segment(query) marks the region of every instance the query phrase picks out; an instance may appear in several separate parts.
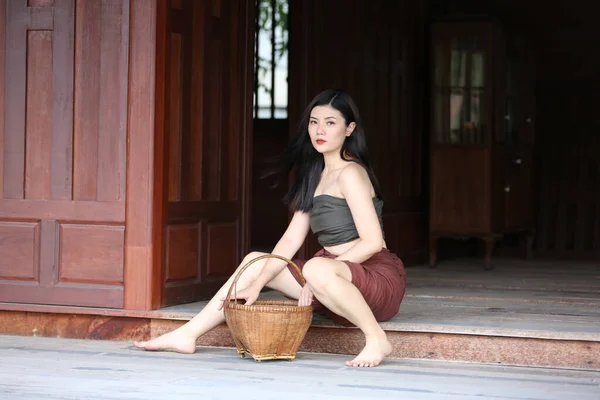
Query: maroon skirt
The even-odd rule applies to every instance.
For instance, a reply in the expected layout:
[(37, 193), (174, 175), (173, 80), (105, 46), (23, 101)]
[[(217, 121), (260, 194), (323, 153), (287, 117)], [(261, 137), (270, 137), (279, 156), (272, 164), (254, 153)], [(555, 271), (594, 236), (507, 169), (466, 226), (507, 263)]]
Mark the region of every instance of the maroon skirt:
[[(358, 289), (371, 309), (377, 321), (381, 322), (389, 320), (397, 314), (405, 294), (406, 282), (406, 274), (403, 263), (395, 254), (385, 248), (361, 264), (348, 261), (343, 261), (350, 269), (352, 276), (352, 282)], [(317, 299), (313, 297), (313, 310), (330, 318), (336, 323), (347, 326), (354, 326), (348, 320), (334, 313), (321, 304)], [(338, 257), (321, 248), (314, 256), (334, 259)], [(291, 264), (287, 267), (298, 283), (302, 283), (297, 271)], [(292, 260), (301, 270), (307, 260), (294, 259)]]

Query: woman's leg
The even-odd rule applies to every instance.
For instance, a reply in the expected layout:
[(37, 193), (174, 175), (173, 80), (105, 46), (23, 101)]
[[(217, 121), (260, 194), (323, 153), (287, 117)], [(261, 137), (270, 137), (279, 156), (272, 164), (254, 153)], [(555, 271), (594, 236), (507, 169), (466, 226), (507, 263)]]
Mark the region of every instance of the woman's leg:
[[(135, 346), (148, 350), (155, 350), (172, 351), (182, 353), (194, 353), (196, 348), (196, 339), (211, 330), (225, 321), (223, 310), (219, 310), (221, 299), (225, 298), (236, 274), (239, 269), (251, 260), (266, 253), (253, 252), (246, 256), (236, 271), (207, 304), (201, 312), (197, 314), (194, 318), (175, 330), (152, 340), (144, 342), (134, 342)], [(267, 287), (274, 289), (289, 297), (298, 299), (302, 288), (286, 267), (281, 273), (268, 283)], [(267, 260), (263, 259), (251, 264), (241, 275), (237, 284), (237, 290), (241, 290), (248, 286), (260, 273)]]
[(360, 367), (371, 367), (376, 366), (387, 356), (391, 353), (392, 347), (388, 340), (384, 331), (380, 326), (363, 296), (356, 286), (352, 284), (352, 274), (350, 269), (344, 262), (320, 257), (316, 257), (308, 261), (303, 268), (303, 275), (318, 301), (333, 312), (345, 318), (361, 329), (365, 336), (366, 345), (359, 355), (353, 360), (345, 364), (349, 366)]

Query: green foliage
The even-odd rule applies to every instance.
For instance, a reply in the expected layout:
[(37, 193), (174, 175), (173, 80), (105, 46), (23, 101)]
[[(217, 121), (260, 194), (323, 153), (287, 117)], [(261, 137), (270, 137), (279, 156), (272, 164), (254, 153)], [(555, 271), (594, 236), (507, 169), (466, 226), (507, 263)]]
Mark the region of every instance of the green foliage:
[[(264, 32), (269, 35), (275, 48), (275, 65), (279, 64), (283, 57), (287, 56), (288, 48), (288, 42), (289, 22), (288, 18), (289, 10), (288, 0), (257, 0), (257, 22), (259, 32)], [(264, 79), (258, 79), (258, 86), (264, 89), (267, 93), (271, 93), (273, 88), (267, 88), (263, 82), (266, 77), (267, 72), (271, 70), (271, 57), (267, 58), (262, 57), (256, 53), (257, 61), (257, 76)], [(276, 31), (284, 33), (273, 37), (272, 33), (273, 11), (275, 12), (274, 22)]]

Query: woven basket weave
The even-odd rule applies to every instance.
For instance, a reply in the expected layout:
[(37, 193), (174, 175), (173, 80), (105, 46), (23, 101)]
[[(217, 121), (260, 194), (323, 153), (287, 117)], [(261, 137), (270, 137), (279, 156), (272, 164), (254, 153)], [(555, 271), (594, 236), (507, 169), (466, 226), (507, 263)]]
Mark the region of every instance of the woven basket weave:
[(232, 290), (237, 292), (237, 282), (242, 273), (253, 263), (266, 258), (278, 258), (295, 267), (299, 273), (303, 284), (306, 284), (301, 271), (292, 261), (278, 255), (268, 254), (253, 259), (241, 268), (235, 277), (224, 303), (224, 313), (226, 322), (230, 330), (239, 354), (242, 359), (247, 353), (257, 361), (281, 359), (293, 360), (304, 337), (311, 323), (313, 310), (311, 306), (298, 306), (296, 301), (274, 300), (257, 300), (251, 306), (238, 303), (236, 294), (231, 298)]

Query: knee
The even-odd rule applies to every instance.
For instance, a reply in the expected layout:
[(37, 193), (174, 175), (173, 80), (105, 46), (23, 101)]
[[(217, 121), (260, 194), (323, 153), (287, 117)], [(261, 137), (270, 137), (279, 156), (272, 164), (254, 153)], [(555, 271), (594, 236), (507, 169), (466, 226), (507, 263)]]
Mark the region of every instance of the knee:
[(327, 284), (327, 283), (332, 281), (332, 274), (335, 274), (325, 259), (317, 257), (306, 262), (302, 270), (304, 278), (309, 286), (316, 291), (322, 290)]
[[(243, 259), (236, 271), (239, 271), (245, 266), (253, 260), (257, 258), (266, 254), (267, 253), (255, 252), (251, 252), (246, 255)], [(264, 265), (264, 260), (259, 260), (249, 265), (245, 272), (247, 272), (259, 269)]]
[(263, 253), (254, 251), (247, 254), (242, 261), (241, 265), (239, 266), (242, 266), (259, 257), (266, 254), (267, 253)]

